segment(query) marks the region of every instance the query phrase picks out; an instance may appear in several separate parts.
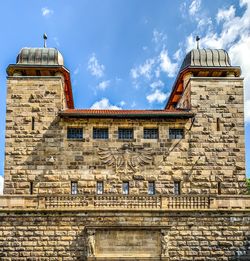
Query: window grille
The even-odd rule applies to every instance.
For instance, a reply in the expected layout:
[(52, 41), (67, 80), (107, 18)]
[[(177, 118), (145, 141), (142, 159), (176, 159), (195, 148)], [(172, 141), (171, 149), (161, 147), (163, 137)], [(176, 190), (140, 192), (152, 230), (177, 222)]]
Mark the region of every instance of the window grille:
[(150, 195), (154, 195), (155, 193), (155, 182), (153, 181), (149, 181), (148, 184), (148, 194)]
[(128, 195), (129, 193), (129, 182), (123, 182), (122, 187), (122, 192), (124, 195)]
[(96, 186), (97, 192), (97, 194), (103, 194), (104, 189), (103, 184), (103, 182), (102, 181), (98, 181), (97, 184), (97, 188)]
[(181, 188), (180, 184), (181, 186), (180, 181), (175, 181), (174, 184), (174, 194), (176, 195), (180, 195), (181, 193)]
[(68, 128), (67, 131), (67, 138), (70, 139), (82, 139), (83, 137), (83, 129), (81, 128)]
[(118, 131), (118, 139), (133, 139), (133, 129), (131, 128), (119, 128)]
[(78, 183), (77, 182), (73, 182), (72, 180), (71, 185), (71, 193), (72, 195), (76, 195), (78, 192)]
[(156, 128), (144, 128), (144, 139), (158, 139), (158, 129)]
[(93, 139), (108, 139), (108, 128), (93, 128)]
[(172, 139), (180, 139), (184, 138), (184, 130), (182, 129), (169, 129), (169, 138)]

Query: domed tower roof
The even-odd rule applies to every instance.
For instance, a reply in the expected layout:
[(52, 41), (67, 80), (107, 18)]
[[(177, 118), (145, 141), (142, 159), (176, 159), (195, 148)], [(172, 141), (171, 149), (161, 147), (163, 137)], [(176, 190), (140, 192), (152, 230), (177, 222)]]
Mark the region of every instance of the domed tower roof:
[(64, 65), (63, 57), (62, 55), (57, 49), (53, 48), (29, 48), (25, 47), (24, 49), (23, 47), (17, 57), (16, 63), (21, 65)]
[(231, 65), (230, 59), (228, 54), (225, 50), (221, 49), (193, 49), (188, 53), (184, 59), (184, 60), (180, 69), (180, 71), (188, 67), (230, 67)]

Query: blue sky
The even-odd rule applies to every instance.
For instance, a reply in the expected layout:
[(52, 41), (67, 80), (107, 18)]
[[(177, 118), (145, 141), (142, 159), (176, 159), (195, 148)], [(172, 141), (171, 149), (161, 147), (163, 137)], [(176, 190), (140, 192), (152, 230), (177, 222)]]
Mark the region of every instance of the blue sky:
[(1, 88), (0, 103), (0, 175), (3, 175), (4, 157), (4, 141), (6, 86), (6, 68), (10, 63), (14, 63), (19, 50), (23, 47), (42, 47), (43, 43), (42, 36), (45, 31), (48, 36), (47, 46), (59, 48), (64, 57), (66, 67), (70, 70), (74, 96), (75, 108), (107, 108), (138, 109), (163, 108), (165, 104), (183, 58), (188, 50), (195, 48), (195, 35), (201, 36), (200, 47), (221, 48), (228, 50), (233, 64), (242, 66), (243, 75), (245, 79), (245, 124), (247, 167), (249, 178), (250, 176), (250, 52), (250, 0), (175, 0), (76, 0), (72, 1), (60, 0), (47, 1), (43, 0), (13, 0), (11, 1), (1, 1), (1, 11), (0, 21), (1, 25), (0, 58), (0, 84)]

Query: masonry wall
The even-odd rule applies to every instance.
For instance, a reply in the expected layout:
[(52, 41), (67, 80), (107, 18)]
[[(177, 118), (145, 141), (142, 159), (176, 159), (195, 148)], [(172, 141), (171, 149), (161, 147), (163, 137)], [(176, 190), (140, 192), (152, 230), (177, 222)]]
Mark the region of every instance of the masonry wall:
[[(123, 212), (77, 212), (63, 211), (29, 212), (1, 211), (0, 216), (0, 259), (4, 261), (27, 260), (86, 260), (86, 231), (94, 228), (96, 239), (107, 225), (110, 231), (115, 228), (119, 236), (119, 228), (124, 233), (128, 232), (131, 228), (140, 236), (142, 241), (147, 239), (148, 234), (143, 234), (141, 229), (145, 226), (158, 236), (150, 239), (153, 243), (157, 245), (155, 253), (144, 259), (137, 256), (137, 260), (167, 260), (171, 261), (176, 260), (180, 261), (207, 260), (212, 261), (241, 260), (249, 254), (250, 224), (249, 212), (224, 211), (202, 211), (198, 213), (185, 211), (179, 212), (159, 212), (161, 211), (139, 213), (135, 211)], [(125, 252), (118, 253), (116, 248), (119, 247), (114, 245), (110, 250), (110, 258), (102, 258), (102, 252), (101, 248), (95, 255), (101, 259), (92, 259), (95, 260), (123, 260), (122, 257)], [(167, 255), (161, 259), (161, 238), (163, 229), (167, 235)], [(129, 243), (125, 242), (132, 252), (135, 251), (143, 253), (143, 245), (133, 244), (132, 238), (128, 238)], [(108, 243), (113, 240), (112, 233), (105, 238)], [(100, 242), (104, 249), (105, 243), (106, 242)], [(144, 248), (144, 252), (147, 253), (149, 249)], [(100, 247), (99, 243), (95, 248)]]

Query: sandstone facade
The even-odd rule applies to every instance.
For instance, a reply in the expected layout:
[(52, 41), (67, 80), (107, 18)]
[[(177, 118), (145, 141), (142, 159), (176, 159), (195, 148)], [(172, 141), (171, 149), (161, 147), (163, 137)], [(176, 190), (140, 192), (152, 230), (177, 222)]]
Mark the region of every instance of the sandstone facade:
[[(4, 195), (0, 200), (0, 216), (1, 220), (0, 239), (0, 257), (4, 260), (209, 260), (238, 260), (248, 258), (249, 250), (250, 197), (242, 195), (246, 192), (245, 175), (244, 123), (243, 106), (243, 80), (240, 76), (240, 68), (231, 66), (226, 52), (214, 50), (192, 51), (186, 57), (177, 78), (165, 110), (112, 111), (108, 110), (74, 110), (69, 71), (63, 66), (62, 57), (56, 50), (31, 48), (20, 52), (17, 63), (8, 67), (8, 93), (7, 98), (5, 168)], [(121, 138), (120, 133), (122, 129), (125, 134)]]

